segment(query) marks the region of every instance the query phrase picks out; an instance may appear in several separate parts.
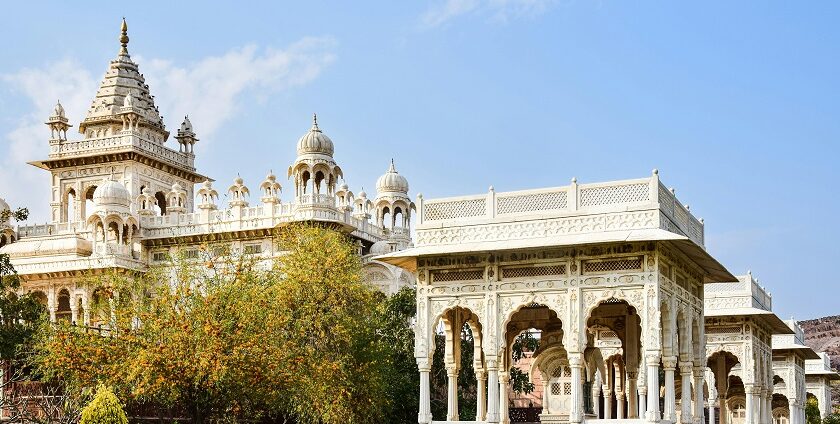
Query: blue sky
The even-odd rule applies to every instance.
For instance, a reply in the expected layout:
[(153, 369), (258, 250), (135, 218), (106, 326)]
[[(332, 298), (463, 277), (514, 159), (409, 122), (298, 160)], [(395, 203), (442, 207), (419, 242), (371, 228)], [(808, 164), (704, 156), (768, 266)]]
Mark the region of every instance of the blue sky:
[(392, 157), (416, 194), (432, 197), (485, 192), (490, 184), (500, 191), (567, 184), (572, 177), (588, 182), (648, 176), (653, 167), (706, 224), (707, 248), (737, 275), (751, 269), (772, 294), (778, 315), (803, 319), (839, 313), (833, 268), (840, 263), (838, 239), (840, 106), (839, 4), (835, 2), (665, 2), (526, 0), (437, 0), (429, 2), (255, 2), (219, 3), (157, 2), (5, 4), (0, 39), (5, 40), (0, 59), (0, 195), (12, 204), (29, 205), (35, 222), (47, 220), (48, 176), (22, 162), (46, 157), (48, 129), (42, 124), (57, 97), (62, 100), (76, 129), (110, 60), (117, 54), (120, 17), (129, 20), (130, 52), (146, 76), (170, 131), (189, 113), (201, 141), (196, 148), (198, 169), (225, 184), (239, 172), (248, 184), (257, 185), (270, 168), (281, 176), (294, 158), (295, 140), (308, 129), (313, 111), (318, 113), (320, 126), (336, 143), (336, 156), (352, 189), (370, 192)]

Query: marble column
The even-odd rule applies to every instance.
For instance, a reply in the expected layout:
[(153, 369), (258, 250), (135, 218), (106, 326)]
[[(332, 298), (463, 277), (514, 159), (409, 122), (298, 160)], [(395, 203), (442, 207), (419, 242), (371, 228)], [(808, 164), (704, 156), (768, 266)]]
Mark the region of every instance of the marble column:
[(693, 422), (692, 411), (691, 381), (693, 377), (693, 362), (680, 362), (681, 390), (681, 412), (680, 419), (681, 423), (686, 424)]
[(417, 361), (418, 367), (420, 374), (420, 398), (418, 418), (418, 424), (429, 424), (432, 420), (432, 416), (430, 406), (430, 379), (431, 361), (427, 358), (418, 358)]
[(486, 382), (487, 378), (485, 370), (477, 370), (476, 373), (477, 384), (476, 411), (476, 421), (484, 421), (486, 414)]
[(704, 424), (704, 395), (703, 391), (704, 383), (704, 369), (700, 367), (694, 367), (694, 374), (694, 424)]
[(627, 378), (626, 382), (627, 410), (627, 418), (638, 418), (637, 413), (637, 390), (636, 386), (637, 378), (637, 372), (627, 372), (626, 374)]
[(729, 420), (727, 409), (728, 375), (726, 368), (725, 358), (723, 355), (719, 355), (717, 359), (716, 369), (714, 370), (715, 374), (715, 380), (717, 388), (719, 407), (719, 418), (720, 424), (727, 424)]
[(592, 395), (593, 414), (597, 417), (599, 417), (600, 403), (600, 396), (601, 386), (597, 382), (597, 378), (592, 386)]
[(612, 408), (613, 404), (612, 399), (612, 392), (608, 385), (603, 385), (604, 401), (604, 419), (611, 419), (613, 414), (612, 413)]
[(583, 391), (582, 370), (583, 368), (582, 353), (568, 353), (571, 372), (571, 389), (572, 405), (569, 419), (570, 423), (581, 423), (583, 420)]
[(744, 387), (746, 402), (745, 410), (746, 408), (746, 415), (745, 424), (757, 424), (755, 413), (755, 393), (756, 387), (752, 384), (745, 384)]
[(710, 398), (709, 401), (708, 410), (709, 422), (710, 424), (714, 424), (715, 420), (715, 405), (716, 399), (714, 398)]
[(499, 423), (499, 387), (498, 378), (497, 359), (485, 358), (487, 366), (487, 385), (488, 389), (487, 400), (487, 408), (486, 421), (489, 423)]
[(642, 418), (646, 417), (647, 407), (647, 388), (644, 384), (638, 388), (638, 418)]
[(665, 410), (663, 415), (663, 419), (674, 423), (676, 419), (675, 385), (675, 372), (677, 364), (677, 357), (671, 356), (663, 358), (663, 366), (665, 378), (665, 403), (664, 401)]
[(454, 366), (447, 366), (448, 387), (447, 406), (447, 421), (459, 421), (458, 400), (458, 369)]
[(499, 423), (506, 424), (510, 422), (508, 407), (508, 390), (509, 376), (508, 372), (499, 372)]
[(652, 353), (647, 355), (646, 356), (646, 362), (647, 370), (646, 374), (647, 378), (647, 409), (645, 417), (649, 422), (657, 422), (660, 420), (659, 401), (659, 369), (660, 357), (656, 354)]
[(623, 389), (622, 380), (622, 374), (620, 365), (617, 362), (614, 366), (614, 388), (616, 396), (616, 419), (624, 419), (624, 408), (625, 394)]

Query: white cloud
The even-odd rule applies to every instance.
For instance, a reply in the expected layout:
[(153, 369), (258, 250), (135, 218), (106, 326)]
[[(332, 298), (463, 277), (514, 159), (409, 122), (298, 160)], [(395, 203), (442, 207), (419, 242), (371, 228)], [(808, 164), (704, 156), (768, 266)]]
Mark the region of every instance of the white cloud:
[(485, 15), (491, 21), (505, 23), (512, 19), (537, 16), (547, 11), (556, 0), (444, 0), (443, 2), (433, 6), (423, 13), (420, 19), (421, 26), (425, 28), (438, 27), (457, 17), (469, 14), (478, 14)]
[(336, 58), (332, 52), (335, 42), (328, 38), (305, 38), (282, 50), (269, 47), (262, 49), (252, 45), (234, 49), (220, 56), (207, 57), (189, 65), (180, 65), (168, 60), (153, 59), (148, 61), (137, 59), (153, 94), (157, 93), (155, 100), (171, 130), (176, 129), (185, 115), (189, 115), (190, 119), (203, 142), (212, 142), (211, 136), (221, 125), (234, 116), (239, 106), (237, 99), (246, 94), (254, 94), (255, 98), (284, 89), (309, 83), (317, 77)]
[[(170, 130), (177, 129), (183, 116), (188, 114), (203, 142), (212, 142), (212, 134), (238, 112), (242, 97), (250, 96), (249, 102), (274, 92), (309, 83), (335, 60), (334, 50), (335, 42), (328, 38), (305, 38), (283, 49), (269, 47), (261, 48), (251, 45), (234, 49), (222, 55), (206, 57), (191, 64), (177, 64), (169, 60), (136, 58)], [(93, 76), (103, 72), (107, 63), (104, 59), (101, 68), (91, 72), (74, 59), (64, 59), (39, 68), (25, 68), (11, 74), (0, 75), (0, 81), (32, 102), (31, 110), (21, 117), (17, 126), (3, 136), (5, 142), (0, 145), (0, 197), (4, 197), (12, 206), (24, 205), (30, 208), (32, 221), (43, 222), (49, 218), (49, 180), (46, 172), (26, 164), (25, 162), (47, 158), (49, 130), (43, 123), (50, 114), (57, 99), (60, 99), (75, 130), (95, 95), (99, 80)], [(67, 136), (72, 139), (78, 137), (75, 132)]]

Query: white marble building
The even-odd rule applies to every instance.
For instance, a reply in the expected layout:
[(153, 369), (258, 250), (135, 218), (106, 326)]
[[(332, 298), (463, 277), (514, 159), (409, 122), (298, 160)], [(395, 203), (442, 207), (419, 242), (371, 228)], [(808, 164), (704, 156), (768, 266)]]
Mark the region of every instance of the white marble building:
[[(737, 279), (704, 249), (704, 222), (694, 217), (660, 181), (656, 171), (648, 178), (592, 184), (573, 183), (564, 187), (497, 193), (491, 188), (487, 194), (439, 199), (417, 199), (416, 247), (378, 257), (417, 274), (417, 317), (415, 354), (421, 378), (418, 423), (460, 422), (457, 387), (461, 354), (457, 338), (463, 325), (469, 326), (475, 339), (474, 364), (478, 390), (477, 422), (508, 423), (508, 384), (512, 342), (523, 331), (539, 332), (540, 346), (530, 359), (529, 376), (542, 384), (541, 423), (638, 422), (804, 424), (804, 360), (817, 355), (802, 344), (802, 334), (794, 322), (783, 322), (772, 311), (771, 297), (750, 274)], [(432, 421), (429, 382), (436, 333), (445, 335), (445, 365), (448, 377), (448, 413), (444, 421)], [(838, 376), (826, 366), (811, 380), (821, 405), (831, 405), (828, 381)], [(791, 389), (777, 384), (781, 376), (792, 384)], [(789, 405), (778, 402), (779, 395), (791, 400)]]
[[(198, 259), (201, 245), (214, 244), (267, 261), (280, 255), (274, 242), (278, 230), (292, 222), (318, 222), (346, 232), (357, 242), (367, 281), (386, 293), (417, 284), (417, 313), (415, 354), (421, 379), (418, 423), (431, 423), (430, 377), (436, 332), (445, 334), (445, 363), (448, 379), (448, 413), (443, 422), (460, 422), (457, 392), (461, 352), (457, 339), (463, 326), (469, 326), (475, 338), (474, 364), (478, 390), (477, 423), (507, 423), (512, 342), (523, 331), (539, 331), (540, 347), (531, 357), (530, 375), (540, 382), (542, 423), (621, 422), (804, 424), (804, 403), (809, 393), (817, 398), (823, 415), (830, 413), (830, 381), (840, 379), (826, 359), (804, 346), (801, 328), (793, 321), (783, 322), (772, 311), (772, 299), (750, 274), (737, 278), (705, 250), (704, 224), (661, 182), (657, 171), (645, 178), (589, 184), (572, 183), (561, 187), (475, 195), (411, 201), (408, 183), (392, 162), (376, 184), (376, 196), (352, 192), (342, 180), (344, 172), (335, 159), (335, 147), (315, 119), (297, 143), (297, 158), (288, 168), (290, 201), (281, 201), (282, 184), (273, 173), (251, 186), (237, 176), (225, 190), (195, 168), (196, 131), (187, 117), (175, 134), (178, 150), (167, 147), (170, 137), (138, 66), (129, 57), (127, 27), (123, 24), (118, 56), (112, 60), (85, 118), (78, 125), (81, 139), (69, 139), (70, 121), (59, 103), (49, 118), (49, 158), (31, 163), (50, 173), (51, 223), (16, 227), (0, 221), (0, 253), (8, 254), (23, 280), (22, 291), (35, 292), (55, 318), (90, 325), (91, 290), (79, 282), (87, 275), (112, 271), (141, 272), (166, 263), (172, 254)], [(416, 247), (411, 240), (412, 217), (416, 219)], [(0, 209), (10, 208), (1, 198)]]
[[(375, 255), (396, 251), (411, 246), (410, 226), (414, 205), (408, 196), (408, 180), (397, 172), (393, 162), (381, 165), (386, 171), (376, 182), (377, 194), (370, 200), (364, 191), (355, 194), (342, 182), (343, 172), (334, 157), (334, 143), (320, 128), (316, 118), (297, 143), (297, 159), (288, 168), (291, 201), (281, 201), (282, 182), (270, 171), (264, 180), (249, 187), (237, 176), (228, 188), (214, 187), (213, 180), (196, 170), (194, 147), (199, 141), (190, 119), (186, 117), (173, 137), (178, 149), (168, 147), (173, 143), (137, 64), (129, 57), (127, 27), (123, 21), (118, 56), (111, 61), (84, 119), (79, 124), (80, 139), (69, 137), (70, 122), (60, 102), (47, 121), (50, 147), (48, 159), (30, 162), (50, 175), (51, 197), (51, 223), (13, 228), (8, 221), (0, 223), (0, 253), (8, 254), (23, 281), (22, 291), (33, 292), (47, 305), (53, 319), (67, 319), (88, 325), (92, 292), (79, 282), (82, 276), (115, 270), (142, 272), (152, 266), (168, 263), (169, 256), (177, 251), (198, 258), (200, 244), (225, 245), (227, 251), (267, 260), (279, 256), (274, 239), (282, 226), (295, 222), (318, 222), (348, 233), (357, 243), (367, 281), (389, 294), (414, 282), (414, 277), (404, 270), (372, 259)], [(0, 208), (9, 210), (9, 205), (0, 198)]]

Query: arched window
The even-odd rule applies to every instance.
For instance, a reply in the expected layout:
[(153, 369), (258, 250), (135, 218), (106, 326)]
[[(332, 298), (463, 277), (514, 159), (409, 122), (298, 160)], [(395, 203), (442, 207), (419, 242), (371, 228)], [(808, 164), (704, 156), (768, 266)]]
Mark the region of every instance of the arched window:
[(403, 227), (403, 218), (404, 218), (402, 209), (399, 207), (395, 207), (394, 211), (394, 215), (393, 220), (394, 218), (394, 223), (393, 227)]
[(65, 210), (66, 211), (65, 222), (74, 222), (76, 218), (76, 195), (75, 190), (71, 188), (67, 193), (66, 200), (65, 198), (66, 203)]
[(314, 182), (314, 188), (313, 193), (317, 193), (320, 194), (321, 192), (321, 184), (325, 178), (323, 172), (321, 171), (317, 171), (315, 175)]
[(380, 226), (384, 228), (389, 228), (391, 221), (391, 213), (390, 208), (386, 206), (382, 209), (381, 216)]
[(58, 302), (56, 314), (56, 320), (71, 320), (72, 316), (71, 309), (71, 303), (70, 294), (67, 289), (62, 289), (58, 294)]
[(85, 192), (85, 197), (84, 208), (82, 211), (82, 213), (85, 218), (92, 212), (94, 208), (93, 195), (97, 187), (95, 185), (89, 187)]
[(743, 422), (746, 416), (746, 408), (744, 403), (739, 402), (734, 404), (732, 408), (731, 413), (732, 422), (735, 423)]
[(161, 191), (159, 191), (154, 195), (157, 200), (157, 204), (155, 208), (156, 212), (161, 216), (166, 215), (166, 209), (167, 203), (165, 194)]
[(310, 179), (310, 175), (309, 171), (304, 171), (301, 175), (301, 194), (305, 194), (307, 193), (308, 185)]

